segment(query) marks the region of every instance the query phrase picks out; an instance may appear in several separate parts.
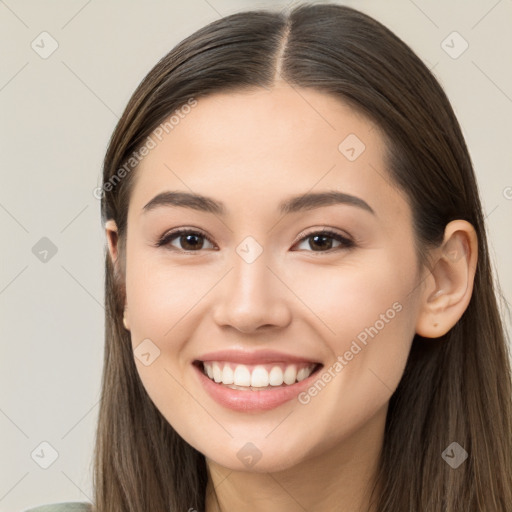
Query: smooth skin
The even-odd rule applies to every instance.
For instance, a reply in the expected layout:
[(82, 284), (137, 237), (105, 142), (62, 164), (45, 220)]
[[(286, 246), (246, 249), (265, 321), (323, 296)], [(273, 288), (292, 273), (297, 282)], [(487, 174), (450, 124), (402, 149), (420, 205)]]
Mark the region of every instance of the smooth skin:
[[(198, 100), (197, 106), (146, 156), (137, 169), (128, 212), (126, 254), (119, 254), (116, 223), (110, 219), (105, 226), (112, 261), (125, 270), (126, 302), (125, 320), (134, 348), (148, 338), (160, 349), (160, 355), (149, 367), (135, 359), (142, 382), (156, 406), (182, 438), (206, 456), (209, 475), (206, 512), (241, 510), (253, 512), (300, 512), (360, 511), (366, 506), (382, 444), (388, 403), (401, 378), (415, 332), (430, 339), (443, 335), (459, 320), (470, 301), (477, 259), (477, 237), (472, 225), (457, 219), (446, 226), (444, 243), (430, 253), (431, 269), (419, 268), (415, 253), (411, 211), (404, 194), (392, 184), (384, 166), (384, 142), (377, 127), (336, 98), (314, 90), (294, 89), (280, 82), (274, 88), (215, 94)], [(228, 410), (210, 398), (200, 383), (191, 363), (209, 351), (231, 348), (250, 350), (272, 349), (322, 362), (325, 370), (347, 351), (358, 334), (371, 326), (397, 301), (403, 307), (307, 405), (294, 399), (270, 411), (245, 413)], [(363, 199), (375, 213), (351, 204), (332, 204), (281, 216), (277, 206), (294, 195), (336, 190)], [(224, 203), (226, 215), (167, 205), (143, 209), (156, 195), (170, 191), (193, 192)], [(366, 147), (353, 162), (337, 147), (349, 134), (355, 134)], [(235, 250), (250, 235), (264, 251), (253, 263), (247, 263)], [(262, 457), (253, 467), (246, 467), (236, 455), (248, 441), (257, 447)], [(156, 245), (163, 235), (180, 226), (205, 235), (194, 238), (175, 237), (162, 246)], [(319, 240), (312, 237), (326, 227), (355, 242), (352, 247), (331, 238)]]

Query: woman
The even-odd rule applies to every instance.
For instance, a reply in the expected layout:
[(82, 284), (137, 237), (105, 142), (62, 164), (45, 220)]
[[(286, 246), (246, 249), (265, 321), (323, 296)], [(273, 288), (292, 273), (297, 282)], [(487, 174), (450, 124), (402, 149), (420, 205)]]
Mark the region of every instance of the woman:
[(238, 13), (210, 24), (184, 40), (155, 66), (136, 90), (114, 132), (105, 159), (101, 197), (108, 247), (106, 258), (106, 339), (103, 387), (95, 457), (95, 508), (99, 511), (345, 511), (512, 511), (511, 387), (509, 357), (494, 290), (481, 204), (470, 158), (456, 117), (438, 82), (411, 49), (377, 21), (347, 6), (299, 5), (287, 15), (262, 11)]

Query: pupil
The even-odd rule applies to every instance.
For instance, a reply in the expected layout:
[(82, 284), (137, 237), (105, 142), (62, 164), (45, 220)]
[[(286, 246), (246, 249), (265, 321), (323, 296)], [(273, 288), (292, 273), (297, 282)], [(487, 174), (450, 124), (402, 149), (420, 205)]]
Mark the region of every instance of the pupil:
[[(203, 237), (197, 235), (191, 234), (188, 235), (183, 235), (181, 236), (182, 246), (187, 250), (191, 248), (193, 249), (198, 247), (199, 244), (190, 243), (188, 239), (194, 238), (199, 239)], [(182, 242), (185, 240), (185, 243)], [(188, 245), (189, 247), (186, 246)]]
[[(321, 239), (325, 242), (326, 239), (330, 240), (329, 241), (327, 244), (327, 248), (324, 242), (324, 244), (320, 243), (321, 248), (325, 248), (330, 249), (332, 246), (332, 241), (328, 236), (320, 235), (316, 235), (312, 237), (315, 245), (317, 242), (317, 240)], [(314, 247), (310, 242), (310, 246), (312, 249), (316, 249)]]

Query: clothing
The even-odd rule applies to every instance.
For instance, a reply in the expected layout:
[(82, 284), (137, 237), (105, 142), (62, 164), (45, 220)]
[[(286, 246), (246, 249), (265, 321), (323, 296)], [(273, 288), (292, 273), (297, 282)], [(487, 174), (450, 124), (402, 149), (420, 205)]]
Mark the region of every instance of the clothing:
[(57, 503), (39, 506), (37, 507), (25, 510), (24, 512), (89, 512), (93, 509), (90, 503), (80, 502), (64, 502), (62, 503)]

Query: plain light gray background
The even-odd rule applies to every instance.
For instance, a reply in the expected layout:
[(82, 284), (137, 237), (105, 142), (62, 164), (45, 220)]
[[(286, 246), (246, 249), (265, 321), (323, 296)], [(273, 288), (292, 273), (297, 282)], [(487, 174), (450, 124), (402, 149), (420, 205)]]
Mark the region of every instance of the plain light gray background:
[[(90, 468), (98, 409), (103, 349), (103, 266), (104, 242), (99, 213), (99, 202), (91, 193), (100, 182), (101, 165), (108, 139), (133, 90), (151, 67), (181, 39), (212, 20), (238, 11), (260, 7), (284, 8), (290, 1), (192, 0), (187, 2), (99, 0), (26, 1), (0, 0), (0, 40), (2, 51), (0, 86), (2, 176), (0, 192), (0, 221), (2, 241), (0, 276), (1, 361), (0, 404), (0, 512), (12, 512), (39, 504), (71, 500), (87, 501), (92, 498)], [(444, 1), (411, 0), (381, 1), (339, 2), (359, 8), (385, 24), (410, 45), (429, 66), (445, 88), (460, 120), (475, 166), (487, 219), (491, 253), (507, 300), (512, 297), (511, 239), (512, 201), (511, 135), (512, 131), (512, 31), (512, 0)], [(43, 236), (50, 240), (57, 252), (53, 254)], [(47, 57), (54, 44), (59, 47)]]

